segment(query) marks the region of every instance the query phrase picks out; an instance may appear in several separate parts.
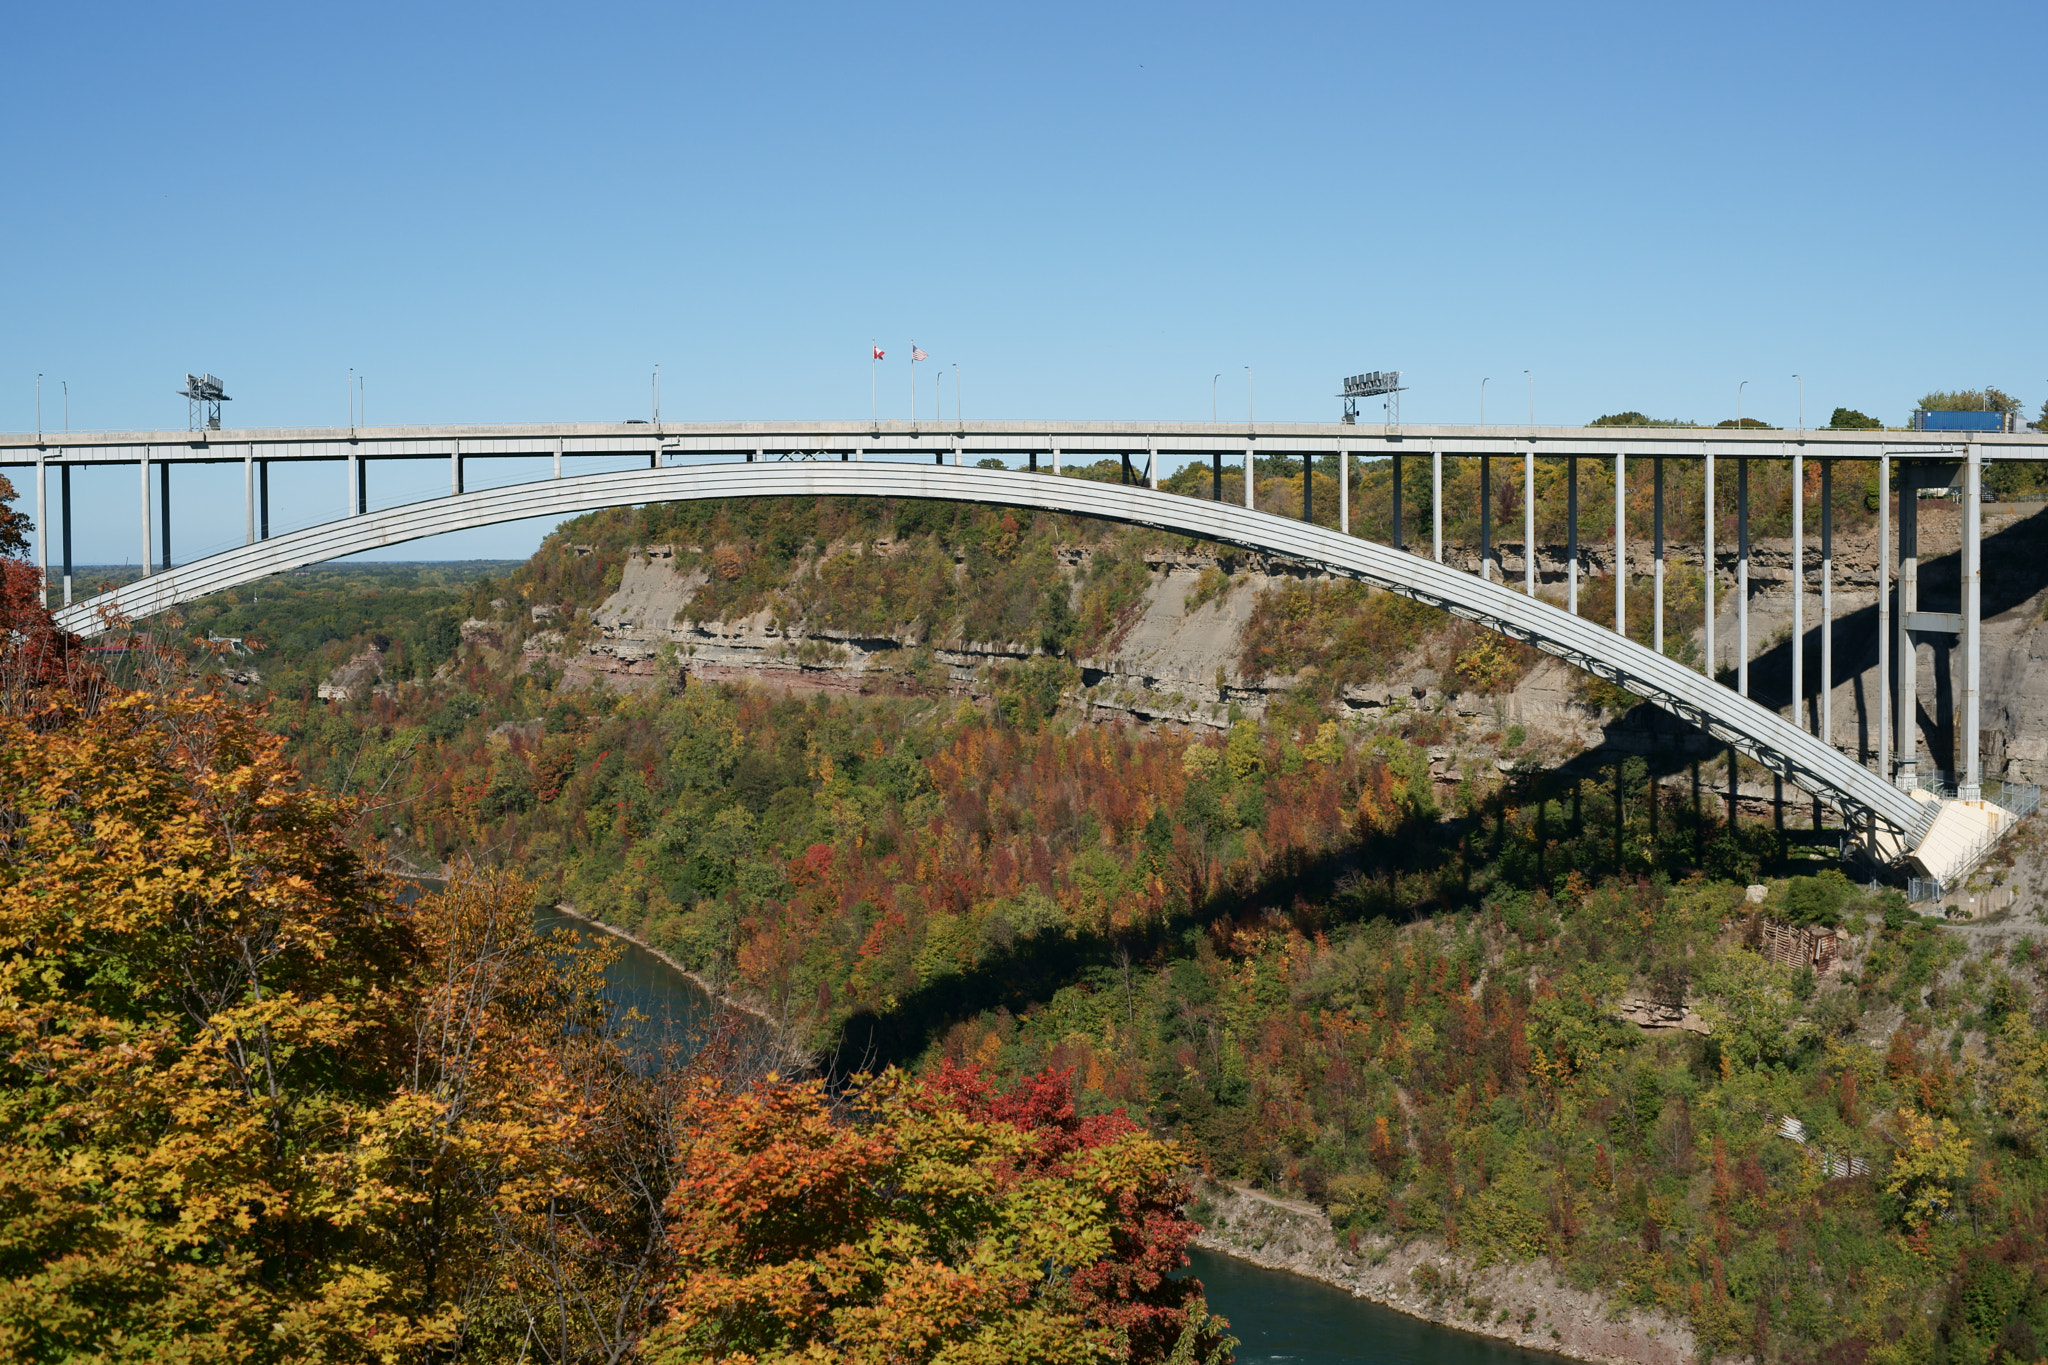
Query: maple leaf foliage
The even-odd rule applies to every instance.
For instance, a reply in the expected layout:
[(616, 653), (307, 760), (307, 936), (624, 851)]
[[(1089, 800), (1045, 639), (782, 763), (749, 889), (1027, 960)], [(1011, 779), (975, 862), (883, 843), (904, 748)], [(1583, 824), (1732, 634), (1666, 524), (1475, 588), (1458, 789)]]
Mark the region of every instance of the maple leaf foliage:
[(825, 1361), (1069, 1362), (1227, 1359), (1225, 1324), (1207, 1314), (1198, 1283), (1164, 1278), (1182, 1264), (1189, 1227), (1178, 1216), (1183, 1158), (1176, 1146), (1150, 1138), (1125, 1118), (1075, 1119), (1064, 1076), (1037, 1077), (1007, 1095), (994, 1092), (974, 1073), (948, 1071), (927, 1082), (893, 1070), (853, 1082), (838, 1110), (820, 1082), (774, 1081), (738, 1093), (707, 1079), (690, 1090), (678, 1115), (686, 1143), (668, 1209), (676, 1278), (664, 1297), (669, 1317), (646, 1341), (648, 1359), (670, 1365), (712, 1360)]

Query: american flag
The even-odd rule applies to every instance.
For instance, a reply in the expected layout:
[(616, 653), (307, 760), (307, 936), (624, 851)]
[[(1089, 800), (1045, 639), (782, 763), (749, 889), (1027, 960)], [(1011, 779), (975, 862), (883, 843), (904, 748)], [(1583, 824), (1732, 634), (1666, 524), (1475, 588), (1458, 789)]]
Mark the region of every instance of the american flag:
[(923, 361), (929, 359), (928, 354), (922, 350), (913, 346), (911, 358), (913, 362)]

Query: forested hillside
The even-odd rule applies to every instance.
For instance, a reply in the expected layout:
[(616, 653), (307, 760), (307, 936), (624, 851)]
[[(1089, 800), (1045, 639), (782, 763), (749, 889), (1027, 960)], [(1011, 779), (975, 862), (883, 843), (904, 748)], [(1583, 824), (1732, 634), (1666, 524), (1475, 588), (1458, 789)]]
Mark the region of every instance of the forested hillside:
[[(1004, 1077), (1069, 1066), (1085, 1113), (1119, 1108), (1195, 1150), (1214, 1175), (1316, 1200), (1365, 1255), (1386, 1238), (1436, 1237), (1471, 1260), (1546, 1258), (1579, 1283), (1689, 1321), (1705, 1349), (1785, 1360), (2034, 1360), (2048, 1337), (2041, 1250), (2048, 1223), (2038, 1148), (2048, 1074), (2034, 905), (2000, 925), (1949, 928), (1839, 877), (1795, 831), (1742, 823), (1630, 759), (1594, 775), (1525, 752), (1519, 725), (1482, 735), (1500, 761), (1447, 773), (1429, 759), (1455, 722), (1440, 702), (1347, 713), (1335, 697), (1426, 653), (1464, 689), (1513, 687), (1528, 657), (1431, 612), (1357, 586), (1302, 581), (1258, 602), (1237, 664), (1305, 679), (1261, 721), (1226, 718), (1220, 730), (1080, 724), (1067, 707), (1078, 652), (1110, 639), (1137, 601), (1154, 535), (998, 510), (824, 502), (815, 505), (671, 506), (604, 514), (564, 528), (531, 564), (466, 590), (457, 647), (444, 656), (425, 631), (389, 633), (381, 685), (337, 702), (273, 694), (269, 715), (316, 777), (372, 797), (366, 827), (403, 866), (434, 866), (458, 852), (527, 869), (537, 887), (652, 943), (766, 1010), (822, 1059), (978, 1065)], [(664, 684), (634, 697), (565, 685), (547, 650), (590, 630), (629, 553), (655, 543), (696, 558), (705, 616), (757, 610), (924, 639), (986, 634), (1031, 641), (1032, 656), (956, 692), (908, 657), (865, 696), (691, 682), (682, 656)], [(1817, 975), (1759, 952), (1770, 925), (1839, 929), (1843, 965)], [(1618, 1017), (1625, 1000), (1685, 1009), (1691, 1026), (1651, 1032)]]

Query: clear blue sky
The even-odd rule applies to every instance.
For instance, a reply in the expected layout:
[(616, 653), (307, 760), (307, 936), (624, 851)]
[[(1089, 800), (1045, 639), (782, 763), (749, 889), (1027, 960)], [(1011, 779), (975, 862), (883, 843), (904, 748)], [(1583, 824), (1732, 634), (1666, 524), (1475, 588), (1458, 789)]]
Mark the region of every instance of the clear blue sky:
[[(76, 428), (179, 428), (185, 370), (225, 377), (230, 425), (342, 424), (349, 367), (363, 373), (372, 424), (643, 417), (658, 362), (667, 419), (857, 417), (869, 411), (869, 337), (886, 347), (881, 412), (906, 414), (908, 341), (962, 370), (966, 416), (1208, 417), (1213, 373), (1224, 418), (1243, 418), (1250, 364), (1262, 420), (1332, 419), (1340, 375), (1401, 367), (1408, 421), (1474, 421), (1485, 375), (1491, 420), (1524, 421), (1532, 369), (1538, 422), (1577, 423), (1621, 408), (1709, 422), (1731, 416), (1742, 379), (1746, 414), (1791, 425), (1802, 372), (1809, 423), (1841, 403), (1898, 423), (1926, 388), (2000, 385), (2036, 409), (2047, 393), (2048, 7), (2037, 5), (850, 5), (31, 6), (9, 14), (4, 112), (10, 190), (0, 220), (0, 429), (31, 430), (40, 371), (45, 429), (58, 427), (61, 380)], [(239, 471), (179, 474), (177, 558), (240, 539)], [(133, 470), (85, 476), (77, 545), (81, 563), (135, 554)], [(341, 475), (280, 476), (276, 522), (293, 525), (342, 511)], [(526, 554), (540, 531), (532, 524), (423, 544), (399, 556)], [(425, 464), (372, 490), (380, 505), (445, 476)]]

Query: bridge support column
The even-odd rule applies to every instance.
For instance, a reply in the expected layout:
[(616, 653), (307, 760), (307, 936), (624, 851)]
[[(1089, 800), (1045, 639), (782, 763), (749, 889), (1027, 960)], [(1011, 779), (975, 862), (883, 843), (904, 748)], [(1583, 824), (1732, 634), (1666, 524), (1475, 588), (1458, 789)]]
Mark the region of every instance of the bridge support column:
[(451, 494), (460, 496), (464, 491), (464, 468), (458, 440), (451, 445), (450, 466)]
[(1350, 507), (1349, 468), (1349, 452), (1340, 446), (1337, 459), (1338, 489), (1338, 529), (1341, 534), (1349, 535)]
[(1960, 765), (1957, 777), (1959, 799), (1971, 800), (1981, 799), (1980, 687), (1981, 637), (1981, 513), (1982, 445), (1969, 444), (1965, 474), (1961, 564), (1964, 686)]
[(1917, 519), (1918, 467), (1901, 462), (1899, 485), (1898, 607), (1896, 781), (1901, 788), (1910, 790), (1916, 783), (1918, 746), (1917, 707), (1917, 643), (1913, 638), (1909, 619), (1918, 610)]
[(1653, 457), (1653, 647), (1660, 655), (1664, 653), (1664, 616), (1666, 563), (1664, 526), (1665, 464), (1663, 455)]
[(367, 468), (369, 461), (368, 457), (359, 456), (353, 461), (355, 477), (354, 498), (357, 515), (367, 514)]
[(68, 464), (61, 464), (59, 474), (59, 494), (61, 522), (62, 590), (63, 605), (69, 608), (73, 600), (73, 563), (71, 525), (70, 468)]
[(142, 576), (151, 576), (154, 557), (151, 517), (150, 461), (146, 448), (139, 462), (140, 477), (141, 553), (140, 567)]
[(1244, 505), (1248, 510), (1255, 509), (1255, 488), (1254, 447), (1248, 443), (1244, 453)]
[(270, 539), (268, 460), (258, 460), (257, 465), (259, 529), (259, 538), (265, 540)]
[(1479, 489), (1480, 515), (1480, 576), (1483, 581), (1490, 581), (1492, 552), (1491, 511), (1490, 455), (1482, 454), (1480, 458)]
[(1434, 562), (1440, 563), (1444, 561), (1443, 542), (1443, 473), (1442, 452), (1433, 443), (1431, 455), (1432, 467), (1432, 550)]
[(1158, 462), (1158, 455), (1156, 447), (1156, 439), (1148, 439), (1148, 471), (1147, 480), (1149, 488), (1156, 491), (1159, 485)]
[(1304, 481), (1303, 492), (1302, 519), (1306, 522), (1313, 524), (1312, 498), (1313, 465), (1314, 457), (1312, 452), (1304, 451), (1303, 456)]
[(1737, 513), (1738, 550), (1736, 582), (1737, 602), (1737, 688), (1739, 695), (1747, 697), (1749, 693), (1749, 561), (1748, 497), (1749, 462), (1746, 457), (1738, 456)]
[(953, 466), (957, 468), (961, 466), (962, 462), (962, 448), (957, 438), (951, 447), (952, 461)]
[(1579, 521), (1579, 482), (1576, 455), (1569, 455), (1567, 460), (1568, 503), (1567, 514), (1567, 611), (1577, 617), (1580, 569), (1578, 541)]
[(553, 478), (559, 480), (562, 476), (562, 465), (564, 441), (558, 437), (554, 444), (553, 457)]
[(1535, 450), (1533, 442), (1524, 455), (1524, 594), (1533, 598), (1536, 594), (1538, 578), (1535, 507)]
[(1052, 471), (1055, 476), (1060, 475), (1062, 466), (1062, 453), (1061, 448), (1054, 446), (1051, 451)]
[(1804, 674), (1805, 637), (1804, 632), (1804, 452), (1796, 446), (1790, 461), (1792, 520), (1792, 616), (1791, 639), (1792, 721), (1804, 731), (1808, 729), (1805, 707)]
[(1405, 521), (1403, 511), (1403, 456), (1396, 453), (1390, 456), (1391, 504), (1391, 515), (1393, 547), (1405, 551)]
[(1703, 530), (1703, 643), (1704, 647), (1703, 674), (1710, 679), (1716, 678), (1715, 621), (1716, 557), (1715, 548), (1715, 461), (1711, 448), (1703, 445), (1703, 497), (1702, 508)]
[(1614, 457), (1615, 506), (1614, 513), (1614, 605), (1616, 632), (1626, 637), (1627, 548), (1626, 539), (1626, 454), (1618, 449)]
[(170, 460), (158, 463), (160, 488), (159, 509), (161, 529), (161, 549), (160, 564), (167, 571), (173, 566), (171, 539), (171, 495)]
[(39, 456), (35, 463), (36, 486), (36, 513), (35, 524), (39, 578), (39, 602), (46, 607), (49, 600), (49, 524), (47, 506), (47, 481), (45, 460)]
[(1212, 485), (1213, 489), (1212, 500), (1220, 504), (1223, 499), (1223, 484), (1222, 455), (1220, 451), (1212, 452)]
[(1821, 738), (1831, 746), (1836, 742), (1832, 716), (1832, 696), (1835, 683), (1833, 666), (1832, 569), (1832, 473), (1835, 461), (1828, 459), (1821, 462), (1821, 594), (1820, 689), (1819, 712)]
[(245, 520), (245, 546), (254, 543), (256, 537), (255, 488), (253, 446), (245, 452), (244, 468)]
[(1877, 680), (1877, 770), (1880, 777), (1890, 778), (1891, 730), (1891, 535), (1890, 528), (1891, 482), (1889, 454), (1881, 449), (1879, 458), (1877, 559), (1878, 657)]

